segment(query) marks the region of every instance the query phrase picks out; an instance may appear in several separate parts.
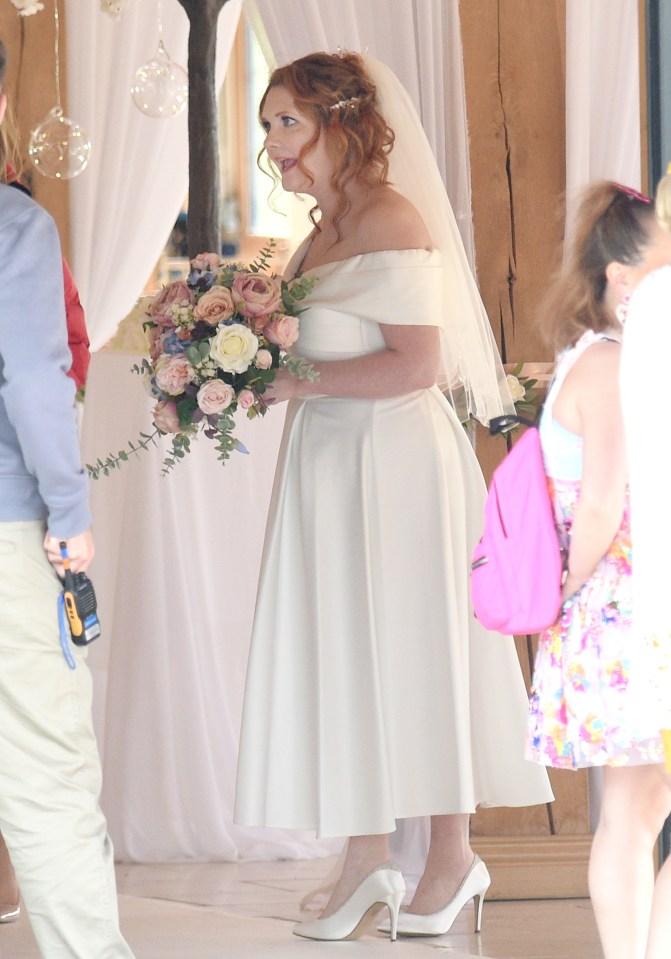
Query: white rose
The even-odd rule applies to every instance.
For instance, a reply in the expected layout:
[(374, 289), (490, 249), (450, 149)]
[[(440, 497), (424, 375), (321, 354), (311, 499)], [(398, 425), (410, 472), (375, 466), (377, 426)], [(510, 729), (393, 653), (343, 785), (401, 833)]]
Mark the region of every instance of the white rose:
[(21, 16), (28, 16), (33, 15), (44, 9), (44, 4), (39, 1), (41, 0), (12, 0), (13, 5), (16, 7)]
[(220, 327), (210, 342), (210, 356), (218, 366), (226, 372), (241, 373), (246, 371), (257, 353), (258, 347), (258, 340), (254, 333), (248, 328), (241, 324), (232, 324), (232, 325)]
[(524, 387), (516, 376), (508, 374), (506, 378), (513, 402), (518, 402), (524, 399), (526, 392)]

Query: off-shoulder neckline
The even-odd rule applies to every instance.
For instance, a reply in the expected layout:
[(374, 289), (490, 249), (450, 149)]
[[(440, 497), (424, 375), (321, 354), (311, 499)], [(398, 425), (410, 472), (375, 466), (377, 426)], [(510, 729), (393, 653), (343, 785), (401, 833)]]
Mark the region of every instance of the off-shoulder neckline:
[(340, 259), (329, 261), (320, 265), (296, 273), (295, 276), (330, 271), (338, 267), (358, 261), (378, 256), (400, 255), (409, 254), (422, 254), (429, 258), (437, 252), (435, 249), (428, 250), (424, 248), (403, 248), (401, 249), (393, 249), (369, 251), (355, 254)]

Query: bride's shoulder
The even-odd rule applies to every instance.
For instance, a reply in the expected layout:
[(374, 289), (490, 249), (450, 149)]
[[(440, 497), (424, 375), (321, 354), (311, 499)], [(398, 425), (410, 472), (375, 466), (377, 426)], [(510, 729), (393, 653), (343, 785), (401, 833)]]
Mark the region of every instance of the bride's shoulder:
[(358, 228), (361, 244), (371, 250), (394, 249), (431, 249), (431, 239), (425, 224), (415, 207), (409, 201), (390, 186), (383, 186), (376, 190), (372, 190), (361, 207), (358, 219)]

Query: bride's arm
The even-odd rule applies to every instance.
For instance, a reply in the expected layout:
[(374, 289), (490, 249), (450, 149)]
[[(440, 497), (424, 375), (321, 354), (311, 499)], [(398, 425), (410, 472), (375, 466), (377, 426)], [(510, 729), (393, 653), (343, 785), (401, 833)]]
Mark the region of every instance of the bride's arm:
[(281, 402), (294, 397), (302, 397), (315, 394), (368, 399), (379, 399), (402, 395), (434, 385), (438, 373), (440, 350), (440, 332), (438, 326), (380, 325), (387, 348), (379, 352), (346, 359), (313, 363), (314, 369), (320, 374), (317, 382), (302, 380), (282, 370), (264, 395), (268, 401)]

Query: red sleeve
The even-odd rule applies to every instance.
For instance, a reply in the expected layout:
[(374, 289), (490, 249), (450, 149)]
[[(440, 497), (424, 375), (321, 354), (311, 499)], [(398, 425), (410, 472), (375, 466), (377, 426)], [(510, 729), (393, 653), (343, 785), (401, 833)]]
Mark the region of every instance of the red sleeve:
[(69, 348), (72, 355), (72, 366), (69, 373), (79, 389), (84, 386), (90, 361), (89, 340), (85, 322), (84, 310), (80, 302), (77, 288), (73, 277), (66, 261), (63, 258), (63, 270), (66, 318)]

